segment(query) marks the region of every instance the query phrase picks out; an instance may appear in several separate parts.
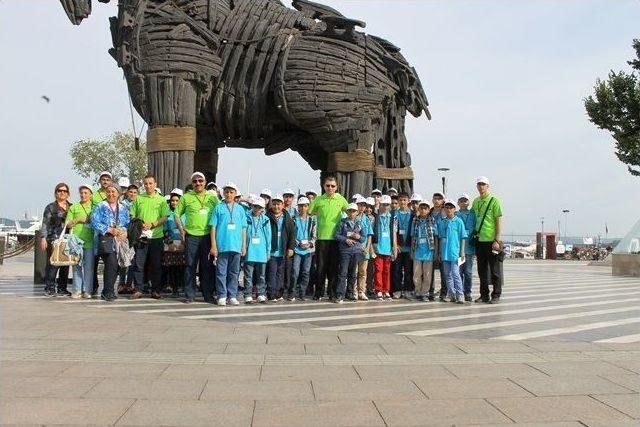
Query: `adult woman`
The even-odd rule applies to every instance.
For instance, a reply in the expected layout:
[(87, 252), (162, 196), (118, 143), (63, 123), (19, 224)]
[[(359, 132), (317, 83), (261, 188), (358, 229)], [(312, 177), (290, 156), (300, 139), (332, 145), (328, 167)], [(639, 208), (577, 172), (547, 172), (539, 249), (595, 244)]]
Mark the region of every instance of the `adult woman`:
[(127, 237), (127, 229), (130, 219), (129, 211), (125, 205), (119, 201), (119, 188), (111, 182), (106, 188), (106, 199), (95, 208), (91, 216), (91, 224), (97, 235), (96, 244), (98, 248), (98, 257), (101, 257), (104, 263), (104, 267), (103, 288), (101, 298), (106, 301), (111, 301), (115, 299), (114, 287), (118, 272), (118, 261), (116, 245), (117, 242), (125, 241)]
[[(70, 204), (68, 200), (69, 196), (69, 186), (63, 182), (56, 185), (54, 192), (55, 201), (47, 205), (44, 210), (41, 231), (43, 237), (40, 241), (40, 246), (42, 250), (46, 250), (47, 254), (45, 276), (45, 295), (50, 296), (62, 295), (67, 296), (71, 294), (67, 289), (67, 285), (69, 268), (53, 266), (49, 263), (53, 247), (52, 243), (61, 235), (65, 224), (67, 214)], [(58, 282), (57, 291), (55, 285), (56, 277), (58, 275)]]
[(72, 233), (76, 235), (84, 242), (83, 247), (83, 254), (81, 263), (73, 267), (73, 279), (74, 291), (71, 296), (73, 298), (91, 298), (91, 294), (93, 289), (94, 249), (94, 241), (93, 230), (90, 224), (90, 217), (93, 207), (91, 200), (92, 196), (92, 188), (88, 185), (81, 185), (79, 188), (80, 201), (72, 205), (69, 209), (67, 217), (68, 226), (72, 228)]

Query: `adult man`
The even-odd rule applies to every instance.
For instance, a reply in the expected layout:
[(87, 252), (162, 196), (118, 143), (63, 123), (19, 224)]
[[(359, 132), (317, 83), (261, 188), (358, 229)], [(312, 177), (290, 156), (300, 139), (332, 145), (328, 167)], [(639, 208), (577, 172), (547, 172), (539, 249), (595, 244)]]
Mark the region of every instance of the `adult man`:
[(392, 283), (392, 295), (394, 299), (405, 298), (409, 298), (414, 291), (413, 276), (413, 265), (410, 252), (411, 247), (410, 242), (410, 232), (414, 216), (409, 206), (409, 195), (404, 192), (398, 194), (399, 206), (398, 210), (391, 214), (397, 218), (398, 234), (397, 240), (399, 248), (399, 253), (392, 265), (392, 272), (393, 276)]
[[(440, 300), (444, 300), (446, 296), (447, 292), (446, 279), (437, 256), (436, 255), (436, 260), (434, 260), (428, 299), (431, 301), (435, 301), (435, 289), (434, 285), (435, 269), (440, 269), (440, 285), (439, 296)], [(433, 219), (436, 229), (438, 228), (438, 224), (444, 219), (446, 215), (443, 208), (444, 196), (441, 192), (435, 192), (432, 197), (433, 207), (429, 215), (429, 217)]]
[[(502, 210), (500, 200), (489, 192), (489, 178), (482, 176), (476, 180), (479, 196), (473, 202), (471, 210), (475, 213), (476, 219), (475, 233), (477, 237), (475, 247), (477, 262), (477, 268), (480, 281), (480, 296), (475, 302), (496, 303), (500, 301), (503, 279), (502, 261), (503, 261), (501, 236), (502, 228)], [(494, 288), (490, 293), (489, 286), (490, 282)]]
[(144, 193), (138, 195), (130, 206), (131, 217), (136, 218), (142, 222), (142, 229), (141, 244), (137, 247), (133, 264), (134, 290), (131, 299), (141, 298), (145, 283), (145, 269), (148, 263), (149, 280), (152, 286), (151, 298), (161, 299), (162, 283), (161, 279), (162, 269), (162, 259), (164, 247), (163, 237), (164, 233), (163, 226), (169, 214), (169, 208), (163, 196), (159, 195), (156, 190), (156, 180), (154, 175), (148, 174), (143, 178)]
[(337, 192), (338, 188), (337, 180), (334, 176), (330, 176), (324, 179), (324, 193), (312, 202), (309, 209), (310, 215), (317, 215), (317, 239), (316, 243), (317, 273), (316, 290), (314, 299), (319, 300), (324, 297), (325, 291), (325, 282), (328, 280), (329, 285), (328, 290), (329, 298), (336, 298), (336, 288), (338, 269), (338, 246), (335, 240), (335, 233), (342, 217), (342, 213), (346, 210), (348, 203), (344, 197)]
[(284, 200), (284, 210), (292, 217), (296, 216), (297, 211), (296, 207), (293, 202), (294, 201), (295, 193), (292, 189), (288, 188), (283, 191), (282, 195)]
[[(205, 188), (205, 175), (200, 172), (194, 172), (191, 177), (193, 189), (183, 195), (174, 211), (174, 218), (182, 238), (185, 243), (186, 266), (185, 275), (185, 303), (192, 303), (195, 297), (196, 285), (196, 271), (200, 265), (200, 283), (205, 302), (214, 303), (213, 288), (213, 265), (210, 257), (211, 241), (210, 237), (209, 218), (213, 209), (219, 202), (216, 196), (207, 192)], [(180, 218), (185, 213), (184, 225)]]
[(107, 171), (102, 171), (99, 176), (99, 182), (100, 186), (97, 190), (93, 192), (91, 201), (94, 208), (103, 201), (106, 200), (106, 189), (112, 181), (112, 174)]
[(239, 305), (237, 297), (238, 282), (241, 256), (245, 256), (246, 248), (247, 221), (245, 209), (235, 200), (238, 192), (237, 186), (232, 182), (227, 182), (223, 188), (224, 201), (216, 206), (213, 211), (209, 223), (210, 227), (211, 245), (210, 254), (216, 261), (216, 282), (217, 302), (218, 306), (225, 306), (227, 302), (231, 305)]

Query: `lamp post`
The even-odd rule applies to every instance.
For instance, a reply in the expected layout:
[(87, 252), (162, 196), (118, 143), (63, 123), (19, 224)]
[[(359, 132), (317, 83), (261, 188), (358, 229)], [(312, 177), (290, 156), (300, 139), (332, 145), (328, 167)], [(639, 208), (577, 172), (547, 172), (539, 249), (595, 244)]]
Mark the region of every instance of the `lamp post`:
[(564, 229), (565, 234), (564, 239), (566, 245), (567, 235), (567, 214), (570, 213), (570, 210), (566, 209), (563, 209), (562, 212), (564, 214), (565, 224), (565, 231)]
[(441, 172), (442, 172), (442, 187), (443, 195), (447, 196), (446, 195), (446, 174), (449, 170), (450, 172), (450, 168), (443, 167), (436, 169)]

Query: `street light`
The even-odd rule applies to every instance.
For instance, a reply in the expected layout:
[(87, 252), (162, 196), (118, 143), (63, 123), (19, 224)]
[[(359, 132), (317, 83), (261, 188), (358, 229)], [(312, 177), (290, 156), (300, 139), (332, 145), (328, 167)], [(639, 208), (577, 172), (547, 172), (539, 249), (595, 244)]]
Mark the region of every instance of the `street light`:
[(449, 170), (450, 172), (450, 168), (449, 168), (444, 167), (436, 169), (441, 172), (442, 172), (442, 185), (443, 195), (446, 195), (446, 174)]
[(565, 239), (565, 244), (568, 244), (566, 243), (567, 237), (567, 214), (570, 213), (570, 210), (566, 209), (563, 209), (562, 212), (564, 214), (565, 224), (565, 236), (564, 241)]

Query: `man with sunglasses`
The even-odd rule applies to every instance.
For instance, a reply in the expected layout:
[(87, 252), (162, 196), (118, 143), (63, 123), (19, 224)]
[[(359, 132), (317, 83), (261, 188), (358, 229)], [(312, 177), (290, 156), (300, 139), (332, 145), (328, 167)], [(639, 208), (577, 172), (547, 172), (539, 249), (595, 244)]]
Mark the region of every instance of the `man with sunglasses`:
[(336, 298), (336, 289), (338, 269), (338, 245), (335, 239), (336, 230), (348, 205), (347, 200), (337, 192), (338, 188), (337, 180), (333, 175), (325, 178), (323, 183), (324, 193), (312, 202), (309, 209), (309, 214), (317, 216), (317, 239), (316, 243), (317, 273), (316, 287), (314, 299), (319, 300), (325, 296), (325, 283), (328, 279), (328, 294), (331, 299)]
[[(185, 246), (186, 263), (185, 278), (185, 303), (190, 303), (194, 301), (196, 288), (196, 271), (200, 266), (200, 280), (201, 288), (205, 302), (214, 303), (214, 290), (213, 273), (214, 267), (210, 255), (211, 245), (209, 221), (212, 211), (219, 202), (218, 197), (206, 191), (204, 174), (200, 172), (194, 172), (191, 177), (192, 188), (182, 196), (174, 212), (175, 223), (179, 230)], [(180, 217), (185, 214), (185, 220), (183, 225)]]

